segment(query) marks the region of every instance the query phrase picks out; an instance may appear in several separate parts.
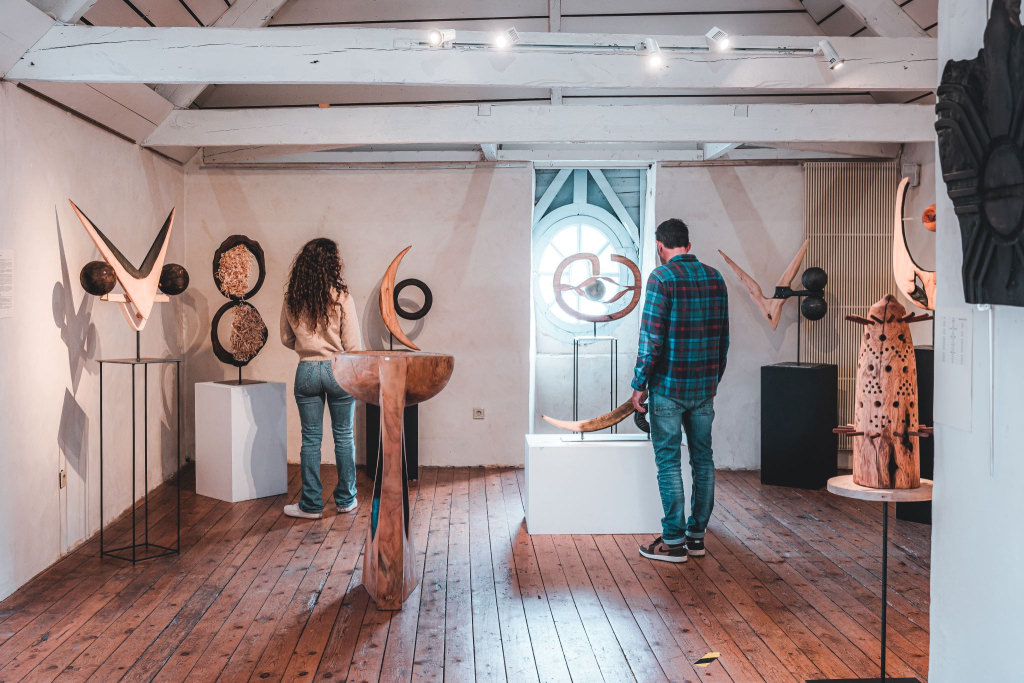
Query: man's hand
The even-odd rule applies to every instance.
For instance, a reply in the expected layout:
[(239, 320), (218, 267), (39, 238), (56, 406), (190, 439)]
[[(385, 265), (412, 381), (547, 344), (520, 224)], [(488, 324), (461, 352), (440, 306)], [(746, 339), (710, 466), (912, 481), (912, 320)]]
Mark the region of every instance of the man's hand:
[(632, 396), (632, 403), (635, 410), (640, 413), (646, 413), (648, 408), (643, 404), (647, 402), (648, 395), (647, 391), (634, 390)]

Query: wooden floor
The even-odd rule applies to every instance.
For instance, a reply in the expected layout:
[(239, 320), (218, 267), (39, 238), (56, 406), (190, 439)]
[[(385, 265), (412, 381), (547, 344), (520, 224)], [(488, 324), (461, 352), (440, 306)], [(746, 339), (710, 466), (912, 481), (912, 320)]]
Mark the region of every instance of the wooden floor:
[[(332, 509), (319, 521), (283, 517), (280, 508), (297, 494), (297, 471), (291, 470), (290, 495), (230, 505), (184, 491), (182, 506), (182, 555), (132, 566), (118, 560), (99, 560), (95, 538), (0, 603), (0, 680), (331, 680), (610, 680), (802, 681), (806, 679), (878, 675), (881, 507), (820, 492), (761, 486), (755, 472), (718, 472), (716, 505), (704, 556), (677, 566), (642, 559), (636, 549), (648, 536), (529, 536), (525, 529), (521, 469), (423, 469), (410, 494), (414, 499), (412, 530), (422, 582), (401, 612), (379, 612), (360, 585), (361, 554), (368, 514), (368, 482), (361, 476), (359, 514), (337, 515)], [(926, 677), (928, 661), (929, 527), (895, 520), (890, 524), (889, 675)], [(151, 496), (152, 540), (174, 543), (173, 487), (164, 486)], [(710, 651), (722, 656), (705, 668), (692, 664)], [(107, 535), (123, 537), (129, 528), (122, 518)], [(330, 487), (334, 471), (324, 467), (325, 484)]]

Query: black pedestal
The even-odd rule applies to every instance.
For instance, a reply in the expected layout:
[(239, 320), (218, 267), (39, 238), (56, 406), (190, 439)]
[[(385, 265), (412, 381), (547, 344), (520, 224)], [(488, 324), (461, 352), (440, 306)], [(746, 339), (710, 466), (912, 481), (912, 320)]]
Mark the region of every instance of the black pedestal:
[[(933, 426), (934, 370), (934, 349), (929, 346), (915, 347), (915, 358), (917, 367), (918, 387), (919, 421), (922, 425)], [(902, 520), (931, 524), (931, 501), (912, 503), (897, 503), (896, 508), (896, 518)], [(919, 438), (920, 466), (920, 474), (922, 478), (933, 479), (934, 465), (934, 436)]]
[[(418, 404), (405, 407), (403, 419), (403, 431), (404, 449), (409, 480), (413, 481), (418, 480)], [(377, 461), (380, 449), (380, 412), (378, 406), (367, 403), (366, 408), (365, 423), (366, 473), (373, 480), (376, 476)]]
[(837, 424), (838, 371), (835, 364), (780, 363), (761, 367), (761, 480), (763, 484), (815, 489), (824, 487), (829, 478), (837, 475), (837, 435), (832, 432)]

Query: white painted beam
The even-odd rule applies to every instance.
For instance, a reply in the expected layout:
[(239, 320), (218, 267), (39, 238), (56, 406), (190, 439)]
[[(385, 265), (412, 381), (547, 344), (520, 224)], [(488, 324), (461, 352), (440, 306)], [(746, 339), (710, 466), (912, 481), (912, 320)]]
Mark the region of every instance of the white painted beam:
[(97, 0), (30, 0), (33, 4), (42, 11), (58, 21), (70, 24), (78, 22), (84, 14), (96, 4)]
[(493, 161), (497, 160), (498, 149), (498, 145), (494, 143), (485, 143), (480, 145), (481, 151), (485, 160), (489, 161)]
[(660, 161), (702, 161), (704, 157), (702, 150), (690, 149), (634, 149), (619, 147), (586, 146), (570, 148), (533, 148), (499, 149), (497, 155), (497, 161), (522, 162), (542, 162), (581, 165), (619, 164), (625, 162), (650, 163)]
[[(288, 0), (237, 0), (220, 16), (212, 26), (222, 28), (254, 28), (266, 26), (274, 15)], [(203, 92), (208, 84), (161, 84), (154, 87), (158, 93), (179, 108), (188, 108)]]
[(843, 4), (852, 12), (867, 26), (880, 36), (893, 38), (904, 37), (919, 37), (928, 35), (904, 11), (901, 7), (891, 0), (843, 0)]
[[(818, 90), (831, 92), (908, 90), (919, 91), (934, 88), (937, 68), (935, 39), (835, 38), (831, 41), (847, 61), (842, 70), (828, 70), (814, 37), (736, 37), (729, 53), (707, 53), (702, 37), (666, 36), (657, 38), (665, 56), (664, 68), (652, 72), (634, 46), (646, 36), (598, 34), (523, 33), (521, 45), (500, 53), (489, 47), (490, 34), (461, 30), (453, 50), (424, 47), (428, 31), (403, 29), (319, 28), (269, 28), (255, 29), (56, 26), (12, 70), (12, 77), (25, 81), (135, 82), (146, 83), (297, 84), (446, 85), (562, 88), (613, 88), (731, 90), (754, 88), (764, 91)], [(784, 46), (801, 54), (763, 54), (749, 50)], [(528, 45), (548, 45), (543, 50)]]
[(779, 145), (791, 150), (837, 155), (851, 157), (880, 158), (896, 158), (899, 154), (901, 145), (897, 143), (870, 143), (866, 142), (848, 143), (803, 143), (795, 142)]
[(203, 155), (203, 165), (208, 166), (271, 165), (277, 164), (302, 165), (392, 164), (401, 163), (473, 163), (482, 161), (481, 153), (473, 151), (440, 150), (416, 151), (389, 150), (385, 151), (335, 151), (303, 152), (247, 159), (227, 160), (223, 155)]
[(751, 143), (806, 142), (906, 142), (934, 140), (934, 110), (928, 106), (849, 104), (841, 105), (587, 105), (554, 107), (526, 105), (480, 106), (423, 106), (261, 109), (245, 110), (175, 110), (144, 143), (153, 146), (228, 146), (377, 144), (402, 145), (427, 143), (479, 145), (479, 140), (495, 140), (511, 144), (600, 142), (724, 142), (743, 140)]
[(54, 23), (52, 18), (25, 0), (0, 0), (0, 77), (4, 76), (22, 57), (33, 44), (47, 33)]
[(704, 160), (709, 161), (719, 158), (737, 148), (741, 143), (705, 143), (703, 146), (703, 156)]

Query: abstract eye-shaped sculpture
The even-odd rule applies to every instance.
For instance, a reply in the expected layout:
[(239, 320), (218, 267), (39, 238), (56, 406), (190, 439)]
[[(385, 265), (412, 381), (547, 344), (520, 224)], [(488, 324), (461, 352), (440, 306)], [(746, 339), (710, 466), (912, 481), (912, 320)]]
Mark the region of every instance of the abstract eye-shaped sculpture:
[[(632, 275), (633, 284), (622, 283), (613, 278), (601, 275), (600, 262), (596, 254), (581, 252), (567, 257), (556, 267), (553, 277), (553, 285), (556, 302), (563, 311), (574, 318), (592, 323), (613, 321), (625, 317), (636, 307), (640, 300), (641, 292), (641, 273), (636, 264), (626, 257), (616, 254), (611, 255), (610, 260), (625, 266)], [(589, 315), (573, 308), (564, 300), (564, 293), (571, 291), (590, 300), (608, 304), (616, 303), (628, 293), (630, 297), (624, 307), (614, 312), (597, 315)], [(563, 275), (569, 266), (578, 261), (588, 261), (591, 267), (591, 275), (580, 283), (572, 284), (563, 282)], [(609, 289), (613, 289), (613, 293), (606, 298)]]

